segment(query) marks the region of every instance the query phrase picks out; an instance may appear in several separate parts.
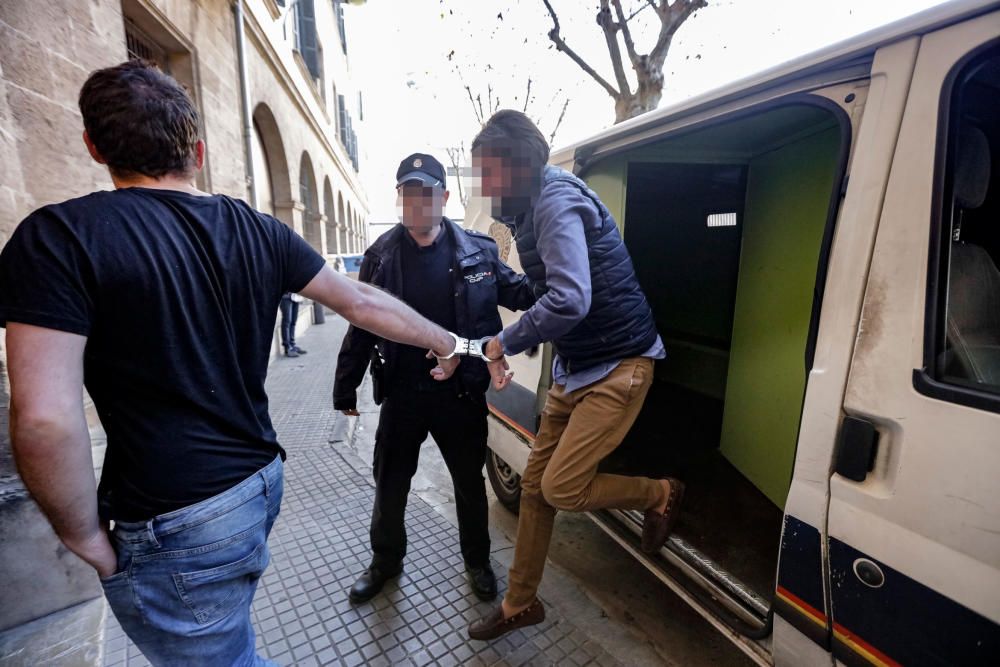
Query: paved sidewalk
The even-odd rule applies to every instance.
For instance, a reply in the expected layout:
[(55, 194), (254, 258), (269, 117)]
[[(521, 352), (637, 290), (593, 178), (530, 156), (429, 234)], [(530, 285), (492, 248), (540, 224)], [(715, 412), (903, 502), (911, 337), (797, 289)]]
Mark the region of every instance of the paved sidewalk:
[[(283, 508), (268, 541), (273, 558), (258, 590), (253, 609), (259, 652), (282, 665), (620, 665), (603, 647), (549, 604), (546, 622), (487, 644), (466, 639), (466, 624), (487, 613), (493, 604), (480, 602), (467, 588), (456, 530), (445, 517), (412, 492), (406, 515), (409, 549), (403, 575), (368, 604), (351, 605), (345, 593), (369, 561), (368, 528), (374, 493), (373, 483), (349, 451), (330, 444), (351, 423), (331, 410), (331, 395), (336, 356), (345, 327), (341, 318), (328, 315), (327, 324), (312, 327), (299, 341), (310, 353), (297, 359), (280, 358), (272, 364), (267, 385), (275, 429), (288, 454)], [(106, 630), (104, 665), (148, 665), (125, 636), (109, 611)], [(506, 584), (506, 569), (494, 560), (502, 591)], [(511, 546), (494, 539), (494, 551)]]

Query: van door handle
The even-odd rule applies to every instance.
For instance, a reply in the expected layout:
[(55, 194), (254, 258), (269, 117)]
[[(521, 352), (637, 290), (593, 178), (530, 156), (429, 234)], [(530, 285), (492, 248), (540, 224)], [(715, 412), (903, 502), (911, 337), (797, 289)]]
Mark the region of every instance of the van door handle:
[(848, 416), (843, 419), (835, 459), (834, 472), (856, 482), (863, 482), (873, 469), (878, 447), (879, 434), (874, 424), (866, 420)]

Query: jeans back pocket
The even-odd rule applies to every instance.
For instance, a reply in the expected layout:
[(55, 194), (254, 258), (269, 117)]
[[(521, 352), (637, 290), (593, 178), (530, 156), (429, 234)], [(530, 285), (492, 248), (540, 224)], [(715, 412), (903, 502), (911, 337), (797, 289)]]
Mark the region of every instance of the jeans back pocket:
[(248, 555), (233, 562), (202, 570), (190, 572), (173, 574), (173, 580), (180, 597), (194, 615), (198, 623), (207, 624), (224, 617), (240, 605), (253, 589), (253, 585), (266, 568), (269, 558), (266, 543), (262, 542)]

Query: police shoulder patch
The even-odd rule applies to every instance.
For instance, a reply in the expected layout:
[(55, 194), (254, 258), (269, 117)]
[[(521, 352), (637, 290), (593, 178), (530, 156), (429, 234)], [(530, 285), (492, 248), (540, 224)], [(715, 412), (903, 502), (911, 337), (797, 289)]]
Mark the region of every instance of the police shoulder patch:
[(472, 229), (467, 228), (463, 228), (466, 234), (473, 237), (478, 238), (493, 240), (493, 238), (488, 234)]

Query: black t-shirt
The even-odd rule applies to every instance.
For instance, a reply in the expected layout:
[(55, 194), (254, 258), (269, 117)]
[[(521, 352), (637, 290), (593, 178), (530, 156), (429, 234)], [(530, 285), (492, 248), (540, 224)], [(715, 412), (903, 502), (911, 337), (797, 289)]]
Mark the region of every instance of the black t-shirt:
[[(447, 227), (443, 227), (432, 245), (420, 248), (407, 232), (400, 246), (402, 285), (402, 300), (423, 316), (449, 331), (454, 331), (456, 327), (453, 269), (455, 258), (454, 242)], [(436, 360), (425, 358), (428, 350), (406, 345), (400, 345), (397, 360), (397, 379), (408, 387), (420, 389), (442, 389), (450, 386), (450, 382), (441, 383), (431, 378), (430, 372), (436, 365)]]
[(36, 210), (18, 226), (0, 256), (0, 325), (18, 322), (87, 336), (84, 380), (107, 434), (108, 446), (99, 490), (102, 517), (130, 521), (143, 520), (204, 500), (235, 485), (283, 453), (270, 420), (264, 382), (279, 300), (284, 292), (302, 290), (323, 266), (324, 259), (286, 225), (249, 207), (246, 203), (223, 196), (197, 196), (177, 191), (133, 188), (98, 193)]

